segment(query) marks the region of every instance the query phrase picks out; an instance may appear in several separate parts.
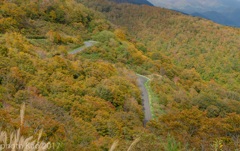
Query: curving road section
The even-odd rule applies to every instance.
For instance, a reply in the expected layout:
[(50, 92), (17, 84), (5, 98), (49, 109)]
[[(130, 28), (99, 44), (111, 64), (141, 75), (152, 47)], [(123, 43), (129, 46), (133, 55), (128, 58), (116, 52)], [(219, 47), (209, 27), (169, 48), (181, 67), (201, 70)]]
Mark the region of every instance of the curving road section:
[[(150, 120), (152, 119), (151, 109), (150, 106), (150, 102), (149, 95), (148, 91), (145, 86), (146, 83), (149, 79), (147, 77), (137, 74), (138, 80), (138, 85), (142, 93), (142, 101), (144, 113), (144, 119), (143, 123), (145, 127), (146, 125), (146, 123)], [(76, 54), (88, 48), (93, 46), (98, 43), (98, 42), (90, 40), (91, 41), (85, 41), (83, 46), (77, 48), (69, 52), (69, 54)]]
[(149, 79), (147, 77), (137, 74), (138, 78), (138, 85), (142, 93), (142, 100), (144, 112), (144, 119), (143, 123), (145, 127), (146, 125), (146, 123), (150, 120), (152, 119), (151, 109), (150, 107), (150, 103), (149, 94), (145, 86), (145, 84)]
[(69, 54), (75, 54), (80, 52), (86, 49), (87, 48), (91, 47), (96, 44), (98, 43), (98, 42), (90, 40), (89, 41), (85, 41), (83, 46), (77, 48), (69, 52)]

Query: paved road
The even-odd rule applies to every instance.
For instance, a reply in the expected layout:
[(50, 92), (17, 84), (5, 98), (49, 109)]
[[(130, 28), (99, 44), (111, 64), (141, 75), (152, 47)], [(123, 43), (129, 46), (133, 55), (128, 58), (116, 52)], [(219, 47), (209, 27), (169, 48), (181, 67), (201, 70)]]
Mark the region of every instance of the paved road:
[(68, 53), (71, 54), (75, 54), (80, 52), (86, 49), (87, 48), (91, 47), (97, 43), (98, 42), (94, 41), (90, 40), (91, 41), (85, 41), (83, 46), (80, 47), (73, 50)]
[[(144, 112), (144, 122), (143, 120), (144, 126), (145, 126), (148, 121), (152, 119), (151, 109), (150, 108), (149, 95), (147, 90), (144, 84), (149, 80), (148, 78), (141, 75), (138, 75), (137, 73), (138, 79), (138, 81), (139, 87), (142, 93), (142, 101)], [(91, 41), (86, 41), (84, 42), (84, 46), (82, 46), (73, 50), (68, 53), (70, 54), (75, 54), (80, 52), (86, 49), (87, 48), (91, 47), (97, 43), (96, 41), (93, 41), (89, 40)]]
[(148, 121), (152, 119), (151, 109), (150, 108), (149, 95), (147, 90), (144, 84), (149, 80), (149, 79), (143, 76), (139, 75), (136, 76), (138, 76), (138, 80), (139, 88), (141, 89), (142, 95), (142, 100), (144, 111), (144, 127)]

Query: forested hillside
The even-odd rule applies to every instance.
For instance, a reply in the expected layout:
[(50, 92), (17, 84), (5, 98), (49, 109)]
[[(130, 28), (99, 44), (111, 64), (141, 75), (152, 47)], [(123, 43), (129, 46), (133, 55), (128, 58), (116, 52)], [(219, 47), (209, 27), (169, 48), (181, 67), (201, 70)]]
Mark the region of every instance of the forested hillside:
[(153, 4), (152, 4), (147, 0), (113, 0), (114, 2), (121, 3), (129, 3), (141, 5), (146, 5), (153, 6)]
[[(126, 4), (117, 4), (107, 1), (57, 0), (53, 1), (43, 0), (6, 0), (0, 2), (0, 129), (10, 132), (20, 127), (19, 110), (21, 104), (26, 103), (25, 121), (21, 131), (22, 135), (38, 137), (37, 132), (43, 128), (43, 140), (57, 143), (58, 147), (53, 150), (109, 150), (115, 140), (119, 140), (116, 150), (127, 150), (133, 141), (140, 137), (140, 142), (135, 144), (131, 150), (154, 151), (175, 149), (180, 150), (239, 150), (240, 108), (240, 78), (239, 74), (240, 68), (239, 38), (240, 30), (217, 25), (211, 22), (187, 16), (167, 10), (148, 6), (141, 6)], [(143, 126), (143, 111), (141, 93), (138, 86), (136, 73), (146, 75), (151, 79), (149, 87), (153, 98), (152, 107), (154, 119), (148, 123), (146, 127)], [(77, 54), (69, 54), (70, 51), (83, 45), (83, 42), (88, 40), (98, 41), (96, 45)]]
[[(213, 142), (217, 140), (221, 140), (226, 151), (228, 147), (239, 148), (236, 141), (239, 135), (231, 135), (221, 134), (225, 126), (226, 118), (236, 119), (239, 118), (240, 96), (240, 56), (239, 49), (240, 43), (239, 34), (240, 30), (236, 28), (227, 27), (216, 24), (210, 21), (194, 17), (187, 16), (176, 12), (165, 9), (146, 6), (140, 6), (129, 4), (117, 4), (107, 1), (101, 1), (100, 5), (97, 0), (89, 2), (85, 2), (86, 5), (96, 10), (103, 12), (107, 17), (111, 21), (116, 25), (121, 26), (129, 36), (129, 40), (145, 55), (157, 64), (157, 70), (143, 72), (143, 74), (149, 74), (152, 79), (150, 83), (153, 93), (155, 93), (153, 105), (153, 109), (157, 120), (149, 124), (149, 128), (155, 127), (153, 131), (165, 136), (169, 133), (175, 137), (179, 141), (184, 144), (189, 144), (199, 149), (208, 150), (210, 147), (208, 142)], [(217, 125), (220, 127), (212, 129), (210, 125)], [(206, 123), (210, 126), (208, 131), (205, 129)], [(107, 6), (112, 8), (108, 11), (104, 10)], [(198, 126), (192, 123), (198, 123)], [(194, 131), (190, 131), (194, 127)], [(239, 124), (236, 130), (239, 128)], [(192, 117), (188, 116), (195, 115)]]
[[(1, 114), (0, 123), (0, 128), (10, 132), (19, 127), (20, 119), (18, 119), (19, 107), (24, 101), (26, 104), (26, 109), (25, 122), (22, 134), (27, 136), (31, 135), (35, 136), (37, 131), (43, 128), (43, 140), (60, 144), (58, 150), (108, 150), (115, 139), (121, 139), (122, 148), (128, 147), (135, 138), (142, 135), (146, 136), (142, 123), (143, 115), (140, 100), (140, 92), (137, 86), (135, 73), (129, 70), (122, 65), (115, 65), (103, 60), (90, 60), (80, 56), (68, 55), (68, 51), (78, 46), (81, 46), (83, 41), (88, 39), (92, 36), (107, 32), (114, 36), (114, 30), (108, 22), (100, 14), (85, 7), (82, 4), (71, 1), (7, 1), (1, 2), (0, 23), (1, 31), (0, 60), (0, 110)], [(121, 41), (116, 38), (116, 42)]]

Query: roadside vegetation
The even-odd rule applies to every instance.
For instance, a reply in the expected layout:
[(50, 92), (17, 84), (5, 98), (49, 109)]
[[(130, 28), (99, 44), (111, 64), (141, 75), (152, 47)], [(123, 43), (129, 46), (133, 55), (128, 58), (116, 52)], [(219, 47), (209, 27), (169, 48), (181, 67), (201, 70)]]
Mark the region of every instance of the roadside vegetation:
[[(166, 9), (126, 4), (117, 4), (103, 0), (57, 0), (53, 1), (45, 0), (5, 0), (0, 2), (0, 123), (1, 131), (14, 132), (21, 126), (18, 115), (21, 104), (25, 103), (26, 107), (24, 127), (21, 131), (21, 136), (27, 137), (34, 136), (43, 128), (41, 141), (61, 144), (60, 150), (105, 150), (109, 150), (114, 145), (114, 150), (135, 150), (139, 151), (180, 150), (239, 150), (240, 101), (239, 56), (239, 29), (221, 26), (208, 21), (183, 15)], [(142, 122), (144, 117), (141, 99), (141, 93), (138, 86), (136, 73), (143, 75), (149, 75), (151, 79), (146, 85), (151, 97), (151, 102), (154, 118), (144, 128)], [(87, 40), (93, 40), (99, 43), (76, 54), (68, 54), (69, 50), (82, 46)], [(148, 18), (153, 15), (157, 18)]]

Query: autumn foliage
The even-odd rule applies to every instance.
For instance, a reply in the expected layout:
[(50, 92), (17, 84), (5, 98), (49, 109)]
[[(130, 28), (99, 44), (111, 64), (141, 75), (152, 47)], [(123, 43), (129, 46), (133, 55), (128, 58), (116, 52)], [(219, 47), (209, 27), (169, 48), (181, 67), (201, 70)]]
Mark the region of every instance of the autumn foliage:
[[(109, 150), (113, 142), (119, 141), (115, 150), (127, 150), (134, 140), (139, 140), (131, 150), (155, 151), (162, 150), (239, 150), (240, 106), (239, 57), (239, 29), (221, 26), (206, 20), (195, 18), (165, 9), (127, 4), (117, 4), (104, 0), (56, 0), (52, 1), (46, 0), (5, 0), (0, 2), (0, 127), (6, 131), (16, 130), (19, 126), (18, 111), (20, 104), (26, 103), (25, 125), (22, 134), (30, 137), (43, 128), (42, 138), (47, 142), (54, 142), (59, 144), (59, 150)], [(152, 107), (155, 118), (143, 127), (143, 116), (142, 97), (138, 85), (136, 73), (146, 75), (151, 79), (149, 83), (154, 99)], [(71, 50), (82, 46), (83, 42), (91, 39), (98, 42), (94, 45), (77, 54), (72, 55), (67, 52)]]

